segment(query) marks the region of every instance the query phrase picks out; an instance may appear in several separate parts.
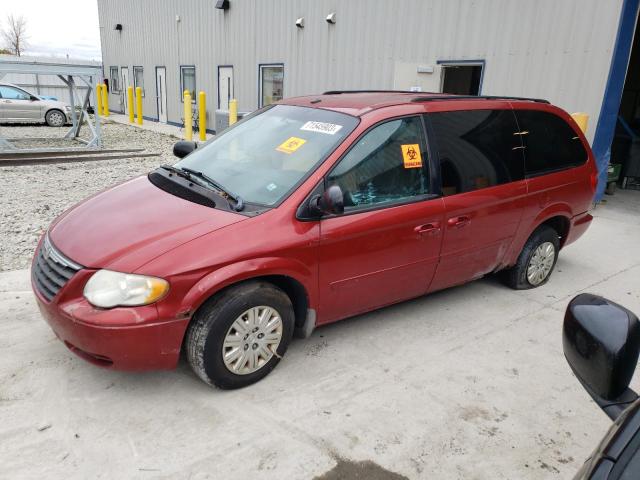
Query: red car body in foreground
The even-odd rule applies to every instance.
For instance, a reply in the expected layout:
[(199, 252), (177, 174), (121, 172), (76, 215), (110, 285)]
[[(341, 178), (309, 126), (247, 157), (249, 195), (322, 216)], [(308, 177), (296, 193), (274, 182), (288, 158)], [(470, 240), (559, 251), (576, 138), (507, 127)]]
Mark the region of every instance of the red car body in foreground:
[[(176, 367), (187, 331), (200, 309), (211, 308), (221, 294), (255, 279), (282, 291), (290, 301), (295, 329), (311, 332), (311, 328), (451, 286), (461, 284), (501, 270), (515, 271), (510, 286), (526, 289), (545, 282), (560, 249), (583, 235), (591, 220), (590, 209), (595, 186), (596, 166), (585, 136), (567, 113), (544, 102), (504, 98), (465, 98), (397, 92), (342, 92), (284, 100), (280, 105), (312, 116), (333, 114), (353, 119), (350, 131), (344, 126), (345, 137), (302, 173), (295, 185), (271, 204), (254, 205), (249, 212), (200, 203), (155, 185), (148, 176), (133, 179), (89, 198), (57, 218), (41, 241), (34, 258), (32, 282), (41, 312), (58, 337), (75, 353), (96, 365), (125, 370), (168, 369)], [(501, 184), (489, 174), (465, 173), (463, 161), (488, 166), (485, 158), (494, 158), (492, 137), (513, 141), (511, 161), (525, 163), (534, 146), (525, 144), (536, 131), (523, 129), (516, 117), (513, 131), (492, 134), (491, 122), (510, 122), (512, 114), (531, 111), (548, 113), (568, 128), (584, 157), (565, 167), (534, 174), (513, 175)], [(155, 302), (139, 306), (95, 307), (83, 293), (90, 278), (101, 269), (165, 279), (169, 290)], [(327, 198), (333, 169), (356, 146), (376, 156), (376, 165), (385, 164), (396, 152), (401, 166), (378, 176), (361, 169), (354, 180), (342, 176), (340, 198)], [(417, 175), (403, 149), (408, 146), (419, 147), (422, 190), (389, 197), (377, 204), (373, 193), (388, 179)], [(557, 238), (537, 243), (556, 247), (547, 259), (550, 267), (542, 280), (523, 286), (522, 277), (536, 271), (532, 254), (522, 255), (528, 241), (542, 226)], [(393, 123), (394, 132), (372, 150), (367, 134), (377, 126), (403, 118), (413, 131)], [(456, 127), (459, 114), (486, 118), (453, 139), (446, 137)], [(327, 136), (301, 128), (295, 139), (326, 141)], [(209, 380), (223, 387), (242, 386), (243, 375), (237, 374), (240, 383), (217, 381), (211, 373)], [(256, 357), (255, 362), (274, 367), (284, 350), (271, 359)], [(295, 158), (296, 151), (280, 153), (285, 162)], [(290, 333), (286, 324), (279, 332), (288, 344)], [(218, 137), (214, 142), (232, 134), (244, 121)], [(207, 151), (207, 144), (182, 161)], [(544, 257), (537, 258), (543, 275)], [(276, 146), (289, 134), (274, 140)], [(502, 167), (487, 166), (497, 173)]]

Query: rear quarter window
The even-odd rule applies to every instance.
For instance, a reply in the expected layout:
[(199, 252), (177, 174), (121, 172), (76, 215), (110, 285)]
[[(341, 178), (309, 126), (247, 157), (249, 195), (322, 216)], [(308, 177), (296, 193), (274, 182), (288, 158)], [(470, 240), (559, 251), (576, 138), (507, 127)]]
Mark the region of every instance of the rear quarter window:
[(574, 167), (584, 164), (588, 157), (587, 153), (578, 135), (563, 119), (556, 115), (548, 112), (533, 110), (515, 110), (516, 115), (523, 143), (525, 156), (525, 171), (527, 176), (533, 176)]

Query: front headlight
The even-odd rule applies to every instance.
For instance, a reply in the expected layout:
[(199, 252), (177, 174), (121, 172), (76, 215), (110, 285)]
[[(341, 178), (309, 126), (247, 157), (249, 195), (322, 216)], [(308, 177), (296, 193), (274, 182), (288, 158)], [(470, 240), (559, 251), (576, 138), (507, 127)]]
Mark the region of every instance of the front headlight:
[(119, 306), (140, 306), (150, 304), (159, 300), (166, 295), (169, 289), (169, 284), (165, 279), (140, 275), (123, 273), (107, 270), (99, 270), (88, 281), (84, 289), (84, 296), (94, 307), (109, 308)]

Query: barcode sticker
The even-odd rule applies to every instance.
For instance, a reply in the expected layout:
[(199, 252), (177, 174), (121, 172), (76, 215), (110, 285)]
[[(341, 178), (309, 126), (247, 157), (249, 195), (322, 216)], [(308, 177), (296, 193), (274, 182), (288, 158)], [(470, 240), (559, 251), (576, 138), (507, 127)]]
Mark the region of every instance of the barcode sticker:
[(313, 121), (308, 121), (299, 129), (301, 130), (308, 131), (333, 135), (339, 131), (342, 127), (342, 125)]

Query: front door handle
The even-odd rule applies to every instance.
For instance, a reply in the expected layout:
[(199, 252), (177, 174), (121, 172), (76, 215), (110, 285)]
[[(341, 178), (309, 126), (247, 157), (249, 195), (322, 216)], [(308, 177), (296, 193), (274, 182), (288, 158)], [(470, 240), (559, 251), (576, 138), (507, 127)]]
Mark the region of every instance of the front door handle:
[(414, 227), (414, 231), (420, 235), (432, 235), (437, 234), (440, 230), (440, 222), (433, 222), (425, 224)]
[(458, 216), (456, 217), (448, 218), (447, 223), (449, 227), (457, 228), (461, 228), (467, 226), (470, 222), (470, 218), (467, 216)]

